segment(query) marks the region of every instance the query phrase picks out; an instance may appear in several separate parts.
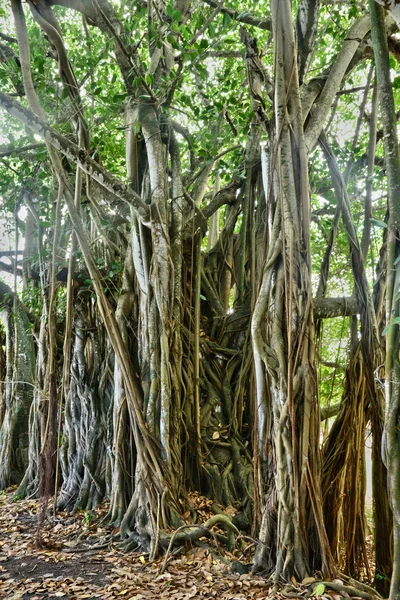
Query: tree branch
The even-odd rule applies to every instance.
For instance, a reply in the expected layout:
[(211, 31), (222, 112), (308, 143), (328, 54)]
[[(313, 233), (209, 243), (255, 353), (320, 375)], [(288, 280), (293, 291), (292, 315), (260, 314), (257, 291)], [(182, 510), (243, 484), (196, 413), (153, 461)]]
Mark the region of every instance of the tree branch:
[[(49, 0), (49, 4), (53, 5), (58, 5), (78, 11), (85, 16), (90, 24), (96, 26), (113, 40), (115, 45), (115, 55), (124, 80), (127, 91), (131, 95), (135, 90), (133, 86), (137, 74), (144, 75), (144, 71), (141, 66), (138, 67), (140, 61), (136, 52), (135, 55), (135, 60), (132, 60), (132, 48), (126, 46), (120, 36), (119, 31), (123, 36), (124, 26), (117, 18), (112, 4), (107, 0), (96, 0), (96, 2), (90, 2), (79, 0)], [(152, 96), (151, 90), (144, 80), (142, 85), (148, 95)]]
[(231, 183), (219, 191), (213, 198), (210, 203), (206, 205), (202, 211), (202, 215), (207, 219), (215, 213), (219, 208), (225, 204), (231, 203), (236, 200), (237, 190), (243, 185), (243, 180), (239, 179), (234, 179)]
[[(249, 14), (244, 11), (240, 12), (226, 7), (221, 7), (220, 12), (224, 14), (228, 14), (232, 19), (246, 24), (251, 25), (264, 30), (272, 31), (272, 24), (271, 19), (262, 19)], [(220, 4), (215, 0), (203, 0), (203, 2), (212, 7), (217, 8)]]
[(9, 156), (15, 154), (20, 154), (31, 150), (35, 150), (39, 148), (44, 148), (45, 146), (44, 144), (40, 143), (32, 143), (34, 144), (29, 144), (18, 148), (10, 146), (6, 146), (0, 147), (0, 156), (1, 158)]
[(136, 211), (140, 219), (144, 222), (148, 222), (150, 218), (149, 207), (142, 200), (139, 195), (129, 188), (106, 169), (92, 159), (87, 152), (81, 150), (73, 143), (59, 133), (41, 119), (35, 116), (33, 112), (24, 107), (8, 95), (0, 91), (0, 107), (29, 128), (43, 139), (55, 149), (67, 157), (109, 192), (111, 192), (118, 199), (131, 205)]
[(298, 50), (298, 73), (300, 85), (302, 84), (308, 69), (312, 54), (312, 50), (317, 32), (317, 28), (319, 12), (320, 0), (301, 0), (297, 14), (296, 23), (296, 27)]
[(323, 298), (313, 298), (314, 314), (314, 319), (318, 319), (333, 318), (341, 316), (348, 316), (360, 313), (359, 303), (356, 297), (351, 296), (349, 297)]
[(325, 407), (321, 407), (321, 422), (322, 422), (338, 414), (340, 407), (341, 403), (338, 403), (333, 405)]
[(305, 131), (305, 141), (309, 152), (313, 149), (324, 126), (325, 121), (332, 104), (334, 98), (339, 88), (347, 69), (363, 39), (370, 29), (370, 16), (365, 16), (355, 22), (348, 32), (341, 49), (329, 73), (328, 77), (318, 100), (313, 109)]
[[(2, 261), (0, 261), (0, 270), (3, 271), (13, 274), (14, 274), (15, 270), (13, 266), (13, 265), (5, 263)], [(16, 271), (17, 276), (22, 277), (22, 270), (17, 268)]]
[(3, 33), (0, 33), (0, 39), (4, 39), (3, 40), (8, 42), (9, 43), (17, 43), (17, 39), (13, 37), (7, 35)]
[[(8, 285), (2, 281), (0, 281), (0, 309), (6, 306), (12, 310), (14, 306), (14, 293)], [(37, 320), (36, 316), (31, 313), (26, 306), (25, 306), (17, 295), (16, 299), (19, 306), (26, 314), (28, 317), (29, 321), (35, 325), (37, 325)]]

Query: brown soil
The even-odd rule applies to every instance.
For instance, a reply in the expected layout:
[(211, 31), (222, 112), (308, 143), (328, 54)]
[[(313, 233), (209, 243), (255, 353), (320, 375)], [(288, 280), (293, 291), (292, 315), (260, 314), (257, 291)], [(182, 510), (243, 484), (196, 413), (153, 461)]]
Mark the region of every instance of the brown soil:
[(214, 558), (206, 548), (193, 547), (182, 557), (172, 559), (163, 575), (159, 575), (162, 558), (149, 564), (147, 556), (136, 553), (124, 554), (108, 541), (112, 538), (111, 532), (101, 524), (107, 512), (106, 506), (94, 513), (80, 513), (73, 516), (66, 513), (57, 514), (57, 519), (47, 518), (41, 529), (40, 538), (41, 546), (37, 544), (38, 517), (41, 507), (37, 500), (12, 501), (12, 493), (0, 494), (0, 598), (10, 600), (36, 600), (62, 598), (81, 600), (124, 598), (128, 600), (147, 600), (168, 598), (172, 600), (185, 600), (211, 598), (222, 600), (245, 600), (255, 598), (265, 598), (270, 584), (260, 577), (233, 574), (228, 565)]

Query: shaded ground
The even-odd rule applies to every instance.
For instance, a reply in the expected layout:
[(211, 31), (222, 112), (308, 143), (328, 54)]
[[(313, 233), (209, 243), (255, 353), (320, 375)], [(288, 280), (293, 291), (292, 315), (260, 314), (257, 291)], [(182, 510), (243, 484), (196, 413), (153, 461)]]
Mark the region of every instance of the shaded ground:
[[(165, 598), (176, 600), (215, 598), (219, 600), (254, 600), (263, 598), (309, 600), (378, 600), (374, 590), (343, 575), (331, 582), (322, 582), (312, 576), (299, 583), (293, 580), (285, 585), (275, 586), (268, 580), (249, 574), (239, 574), (232, 571), (232, 567), (241, 567), (251, 559), (251, 540), (248, 546), (230, 553), (221, 548), (216, 549), (224, 555), (216, 557), (215, 548), (205, 545), (185, 548), (184, 556), (170, 557), (166, 571), (160, 575), (163, 558), (150, 562), (145, 554), (120, 552), (115, 541), (118, 530), (111, 531), (101, 523), (106, 522), (107, 506), (93, 512), (84, 512), (75, 514), (57, 513), (57, 518), (47, 517), (38, 536), (38, 516), (42, 510), (37, 500), (12, 501), (12, 493), (0, 493), (0, 599), (13, 600), (27, 599), (34, 600), (62, 598), (73, 600), (85, 600), (123, 598), (127, 600), (161, 600)], [(210, 516), (210, 501), (194, 493), (190, 501), (198, 522), (203, 524)]]
[(234, 574), (228, 564), (213, 558), (208, 549), (195, 547), (189, 550), (184, 557), (172, 559), (165, 573), (159, 576), (161, 559), (148, 564), (146, 556), (136, 553), (124, 554), (106, 542), (111, 533), (100, 524), (106, 510), (74, 515), (59, 513), (56, 521), (48, 519), (42, 528), (41, 541), (42, 547), (37, 546), (37, 529), (40, 504), (32, 499), (12, 503), (12, 494), (1, 494), (0, 499), (0, 598), (9, 600), (26, 599), (37, 600), (55, 598), (67, 598), (72, 600), (100, 598), (106, 600), (113, 598), (125, 598), (129, 600), (140, 600), (169, 598), (176, 600), (215, 598), (222, 600), (239, 600), (264, 598), (271, 584), (259, 577)]

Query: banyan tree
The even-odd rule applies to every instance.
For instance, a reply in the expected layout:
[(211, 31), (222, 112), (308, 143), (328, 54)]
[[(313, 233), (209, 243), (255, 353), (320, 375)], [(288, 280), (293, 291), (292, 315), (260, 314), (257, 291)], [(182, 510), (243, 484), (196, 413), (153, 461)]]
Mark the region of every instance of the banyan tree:
[[(258, 540), (252, 568), (279, 579), (302, 579), (320, 570), (328, 578), (343, 569), (351, 576), (372, 578), (380, 590), (385, 592), (399, 555), (397, 418), (399, 390), (398, 361), (398, 192), (400, 172), (396, 127), (398, 19), (396, 3), (270, 0), (239, 6), (235, 1), (39, 0), (9, 0), (1, 6), (0, 58), (2, 143), (0, 150), (2, 221), (5, 242), (0, 251), (0, 339), (0, 487), (17, 484), (16, 497), (54, 495), (59, 510), (88, 510), (109, 499), (109, 522), (118, 527), (126, 550), (140, 547), (154, 556), (169, 543), (171, 532), (187, 521), (188, 492), (197, 491), (211, 499), (216, 522), (227, 531), (227, 542), (240, 529)], [(203, 536), (202, 528), (180, 531), (176, 543)], [(373, 566), (366, 550), (367, 528), (374, 527)], [(371, 432), (371, 469), (366, 462), (366, 432)], [(400, 595), (395, 567), (390, 597)], [(367, 524), (365, 502), (371, 504), (372, 516)], [(366, 494), (367, 480), (372, 484), (372, 498)]]

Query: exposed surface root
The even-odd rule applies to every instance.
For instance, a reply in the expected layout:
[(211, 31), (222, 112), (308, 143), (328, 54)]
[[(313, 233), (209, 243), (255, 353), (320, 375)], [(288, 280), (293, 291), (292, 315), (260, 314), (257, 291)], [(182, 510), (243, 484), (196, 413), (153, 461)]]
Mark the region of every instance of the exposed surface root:
[(327, 588), (332, 590), (340, 594), (345, 593), (352, 597), (362, 598), (365, 600), (373, 600), (374, 597), (381, 597), (376, 591), (372, 594), (364, 591), (359, 588), (361, 587), (355, 587), (334, 582), (324, 581), (322, 582), (318, 582), (318, 585), (323, 585)]
[[(230, 518), (225, 515), (219, 514), (212, 517), (202, 525), (184, 525), (178, 528), (170, 538), (166, 554), (162, 566), (160, 570), (160, 574), (164, 573), (171, 550), (174, 545), (179, 545), (185, 542), (193, 542), (204, 536), (210, 536), (214, 537), (215, 535), (211, 530), (212, 526), (219, 524), (224, 526), (231, 531), (238, 535), (240, 534), (239, 530), (233, 524)], [(161, 544), (164, 545), (164, 541), (167, 537), (161, 537)], [(184, 531), (189, 529), (193, 530), (189, 532)]]

